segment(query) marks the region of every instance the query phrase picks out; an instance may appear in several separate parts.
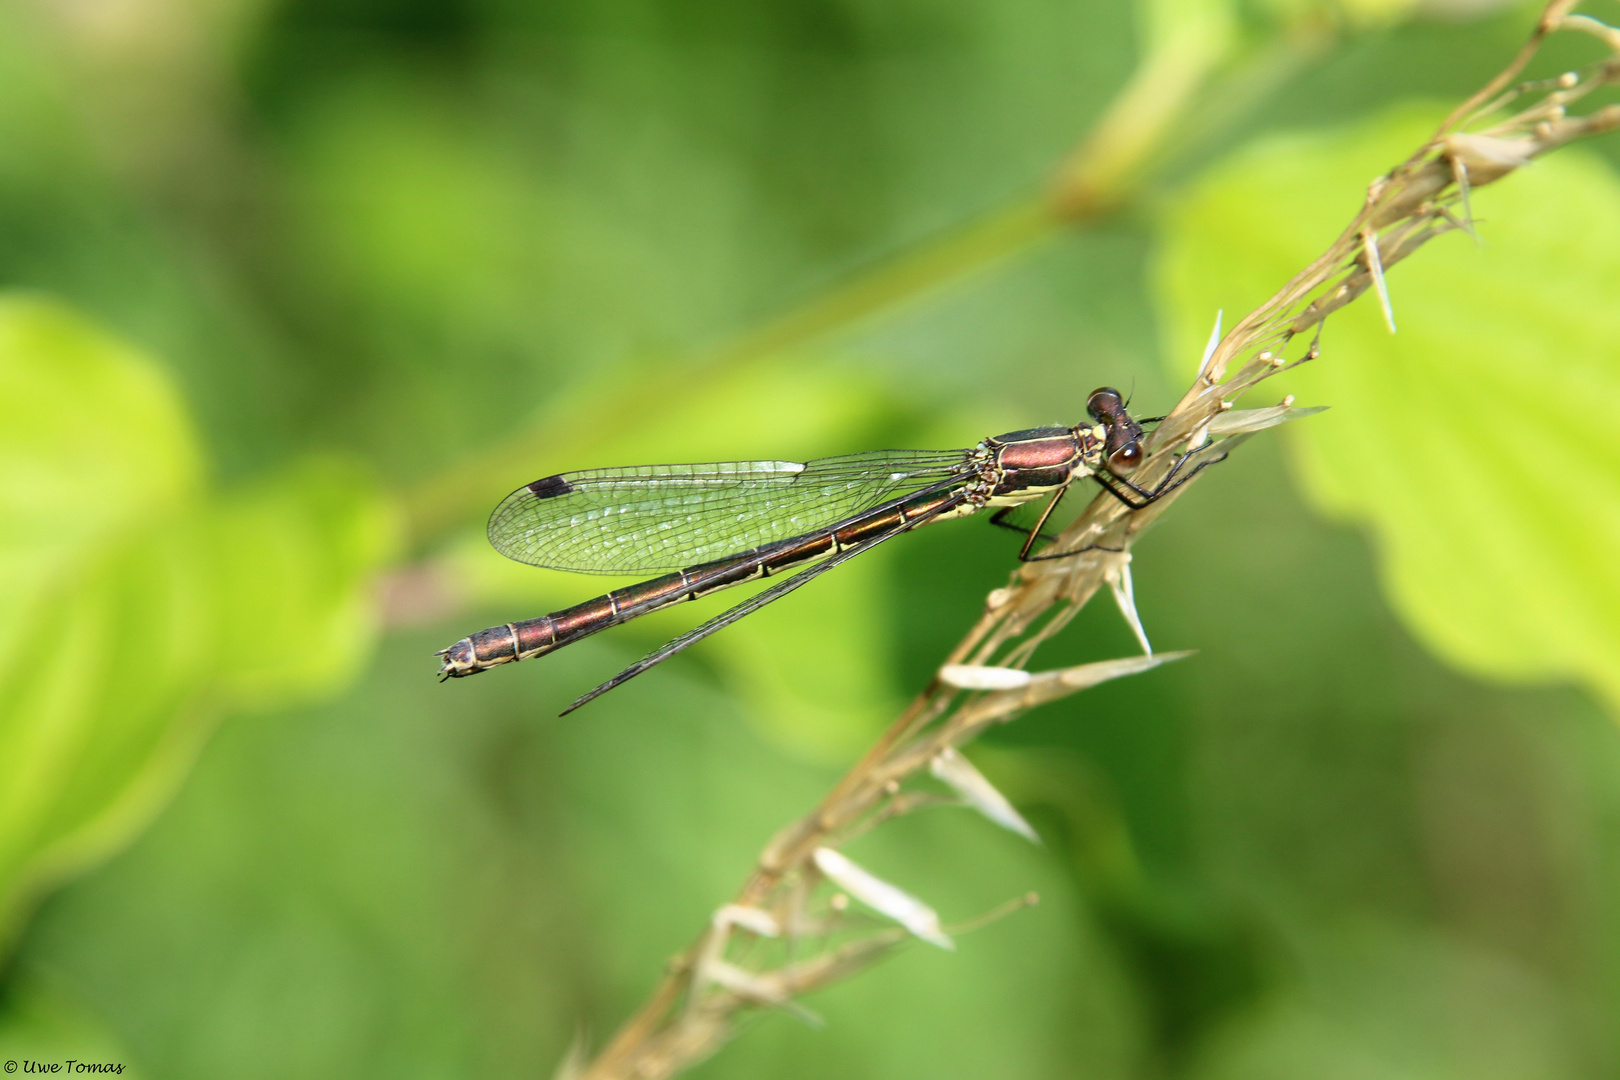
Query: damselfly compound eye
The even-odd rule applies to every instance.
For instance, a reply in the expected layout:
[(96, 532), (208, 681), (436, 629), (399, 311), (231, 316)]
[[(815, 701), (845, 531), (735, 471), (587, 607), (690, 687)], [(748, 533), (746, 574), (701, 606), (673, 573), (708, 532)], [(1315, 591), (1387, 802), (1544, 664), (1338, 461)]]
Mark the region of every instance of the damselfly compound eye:
[(1132, 442), (1111, 453), (1108, 458), (1108, 464), (1111, 471), (1120, 475), (1125, 475), (1135, 470), (1143, 459), (1143, 451), (1138, 443)]

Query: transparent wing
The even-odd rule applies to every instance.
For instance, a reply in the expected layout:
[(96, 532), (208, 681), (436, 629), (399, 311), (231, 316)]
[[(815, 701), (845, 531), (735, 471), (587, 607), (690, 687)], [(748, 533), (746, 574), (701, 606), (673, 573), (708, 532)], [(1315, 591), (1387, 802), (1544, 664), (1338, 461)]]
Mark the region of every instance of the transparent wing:
[(937, 507), (929, 514), (912, 520), (867, 542), (845, 548), (827, 559), (791, 576), (668, 643), (577, 699), (559, 714), (564, 716), (592, 700), (716, 632), (784, 596), (846, 561), (901, 533), (922, 526), (965, 501), (965, 493), (959, 491), (951, 500)]
[(808, 462), (760, 461), (665, 465), (589, 470), (546, 477), (512, 493), (497, 506), (488, 523), (489, 542), (503, 555), (523, 563), (578, 572), (612, 574), (678, 569), (812, 532), (879, 504), (966, 471), (968, 452), (886, 450), (816, 459)]

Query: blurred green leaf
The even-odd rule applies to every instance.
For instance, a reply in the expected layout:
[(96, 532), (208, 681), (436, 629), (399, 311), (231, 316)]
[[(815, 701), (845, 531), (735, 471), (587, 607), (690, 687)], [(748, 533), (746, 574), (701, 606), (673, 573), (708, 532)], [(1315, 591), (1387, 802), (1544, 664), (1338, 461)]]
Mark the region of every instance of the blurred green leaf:
[(19, 1067), (27, 1069), (27, 1062), (64, 1065), (68, 1062), (122, 1066), (118, 1075), (133, 1080), (147, 1074), (132, 1062), (130, 1054), (111, 1031), (80, 1001), (37, 978), (20, 980), (9, 989), (0, 1016), (0, 1060), (25, 1063)]
[(1141, 5), (1144, 43), (1148, 52), (1181, 48), (1188, 39), (1199, 39), (1210, 54), (1217, 55), (1229, 46), (1234, 36), (1237, 20), (1237, 5), (1230, 0), (1146, 0)]
[[(170, 512), (195, 495), (201, 474), (201, 453), (182, 406), (168, 382), (132, 350), (93, 331), (66, 310), (36, 299), (13, 299), (0, 303), (0, 462), (0, 593), (15, 598), (62, 576), (108, 538), (157, 515)], [(21, 603), (0, 608), (0, 644), (15, 651)]]
[[(1282, 22), (1297, 25), (1309, 22), (1337, 18), (1357, 27), (1377, 27), (1397, 22), (1424, 6), (1423, 0), (1264, 0), (1254, 6)], [(1467, 10), (1467, 15), (1486, 10), (1487, 5), (1481, 4)]]
[(1410, 927), (1351, 924), (1325, 938), (1337, 963), (1330, 976), (1319, 970), (1304, 974), (1310, 991), (1238, 1020), (1217, 1038), (1190, 1077), (1199, 1080), (1283, 1080), (1304, 1077), (1326, 1080), (1471, 1080), (1521, 1078), (1564, 1080), (1592, 1074), (1575, 1048), (1567, 1004), (1537, 970), (1462, 941), (1414, 931)]
[(208, 542), (215, 554), (221, 651), (217, 662), (222, 691), (233, 703), (260, 707), (337, 688), (369, 655), (377, 632), (368, 582), (371, 574), (394, 552), (397, 525), (393, 511), (358, 468), (340, 459), (310, 459), (258, 488), (221, 501), (208, 517)]
[(88, 326), (65, 309), (34, 298), (0, 301), (0, 588), (0, 623), (0, 938), (36, 891), (120, 846), (162, 803), (186, 770), (219, 708), (270, 703), (329, 687), (354, 670), (370, 646), (369, 576), (391, 550), (391, 511), (370, 485), (337, 463), (307, 464), (256, 489), (215, 500), (206, 495), (197, 441), (178, 397), (160, 370), (140, 355)]
[[(1334, 518), (1370, 524), (1382, 547), (1384, 587), (1413, 632), (1443, 656), (1484, 677), (1515, 680), (1580, 679), (1620, 705), (1620, 426), (1620, 180), (1595, 158), (1569, 149), (1473, 196), (1483, 247), (1460, 235), (1441, 239), (1390, 274), (1399, 335), (1385, 332), (1376, 303), (1361, 302), (1332, 320), (1325, 337), (1326, 357), (1289, 380), (1288, 388), (1332, 411), (1289, 430), (1304, 488), (1317, 507)], [(1210, 174), (1166, 213), (1157, 282), (1178, 366), (1191, 369), (1214, 310), (1247, 311), (1319, 253), (1356, 210), (1366, 183), (1427, 139), (1438, 113), (1409, 105), (1354, 129), (1266, 138)]]

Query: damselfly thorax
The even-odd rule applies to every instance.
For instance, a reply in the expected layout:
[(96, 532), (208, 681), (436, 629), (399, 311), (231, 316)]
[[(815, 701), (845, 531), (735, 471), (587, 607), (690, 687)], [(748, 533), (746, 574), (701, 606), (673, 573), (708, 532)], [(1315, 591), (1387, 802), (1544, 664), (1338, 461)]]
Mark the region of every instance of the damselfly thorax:
[(1027, 561), (1047, 519), (1074, 480), (1091, 477), (1132, 508), (1143, 507), (1178, 487), (1212, 460), (1180, 474), (1184, 454), (1154, 490), (1141, 489), (1128, 478), (1143, 459), (1143, 428), (1129, 416), (1119, 392), (1105, 387), (1092, 394), (1087, 407), (1094, 424), (1033, 428), (986, 439), (967, 451), (876, 451), (797, 462), (753, 461), (598, 469), (547, 476), (515, 491), (497, 506), (487, 526), (491, 544), (505, 556), (533, 565), (595, 574), (666, 573), (544, 616), (485, 629), (439, 652), (443, 678), (468, 676), (504, 663), (536, 657), (638, 616), (756, 579), (797, 572), (666, 645), (572, 703), (572, 710), (852, 557), (906, 531), (994, 507), (993, 523), (1025, 531), (1004, 521), (1009, 510), (1044, 497), (1049, 500), (1018, 556)]

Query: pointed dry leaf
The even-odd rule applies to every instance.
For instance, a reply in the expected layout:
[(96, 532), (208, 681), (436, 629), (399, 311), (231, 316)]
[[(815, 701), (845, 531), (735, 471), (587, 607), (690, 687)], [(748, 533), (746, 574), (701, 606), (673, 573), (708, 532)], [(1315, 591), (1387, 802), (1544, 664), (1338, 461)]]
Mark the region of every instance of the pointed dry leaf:
[(948, 664), (939, 669), (939, 679), (949, 685), (962, 689), (977, 690), (1002, 690), (1020, 687), (1028, 684), (1031, 679), (1030, 672), (1020, 669), (1002, 667), (955, 664)]
[(757, 935), (774, 938), (780, 935), (781, 929), (776, 919), (768, 912), (762, 909), (732, 904), (728, 904), (717, 910), (712, 920), (713, 926), (718, 930), (724, 930), (733, 927), (741, 928)]
[(1040, 686), (1062, 686), (1065, 693), (1094, 686), (1107, 681), (1143, 672), (1172, 661), (1192, 655), (1191, 650), (1102, 661), (1039, 673), (1034, 681)]
[(1509, 138), (1477, 134), (1455, 133), (1445, 137), (1445, 147), (1451, 157), (1471, 169), (1489, 168), (1491, 172), (1522, 167), (1531, 163), (1536, 141), (1527, 137)]
[(709, 965), (705, 974), (710, 981), (753, 1004), (779, 1008), (815, 1029), (825, 1028), (825, 1022), (819, 1015), (794, 1000), (790, 989), (782, 983), (781, 978), (757, 974), (727, 962), (717, 961)]
[(1221, 339), (1222, 320), (1225, 309), (1218, 309), (1216, 319), (1207, 343), (1205, 347), (1197, 373), (1197, 378), (1202, 378), (1207, 370)]
[(931, 773), (954, 790), (961, 798), (991, 821), (1036, 843), (1040, 842), (1038, 834), (1005, 797), (963, 755), (948, 747), (930, 762)]
[(1226, 436), (1256, 432), (1323, 412), (1329, 406), (1295, 407), (1288, 405), (1279, 405), (1260, 409), (1232, 410), (1217, 416), (1210, 421), (1207, 429), (1210, 436)]
[(1069, 696), (1076, 692), (1109, 680), (1145, 671), (1192, 654), (1188, 650), (1097, 662), (1064, 669), (1035, 673), (1026, 687), (989, 694), (973, 705), (970, 711), (975, 724), (1009, 719), (1019, 712)]
[(822, 873), (851, 896), (903, 926), (916, 937), (947, 950), (954, 950), (954, 942), (942, 931), (939, 916), (931, 907), (895, 886), (878, 878), (835, 850), (823, 847), (814, 851), (814, 861)]
[(1083, 689), (1114, 679), (1146, 671), (1161, 665), (1193, 655), (1192, 650), (1174, 652), (1097, 662), (1073, 667), (1050, 673), (1064, 686), (1071, 689)]
[(1367, 257), (1369, 271), (1373, 279), (1376, 293), (1379, 299), (1388, 329), (1393, 335), (1397, 330), (1378, 245), (1377, 233), (1369, 227), (1362, 234), (1363, 244)]
[(584, 1074), (588, 1063), (585, 1032), (580, 1028), (571, 1041), (563, 1059), (559, 1062), (552, 1075), (552, 1080), (579, 1080)]
[(1119, 609), (1135, 635), (1145, 655), (1151, 656), (1153, 651), (1137, 611), (1134, 598), (1134, 589), (1130, 568), (1131, 555), (1127, 552), (1114, 559), (1105, 576)]
[(1458, 222), (1449, 210), (1442, 210), (1447, 220), (1452, 221), (1465, 232), (1478, 244), (1483, 242), (1475, 228), (1471, 197), (1471, 180), (1466, 162), (1461, 156), (1452, 153), (1451, 157), (1453, 180), (1457, 188), (1462, 212), (1462, 219)]

